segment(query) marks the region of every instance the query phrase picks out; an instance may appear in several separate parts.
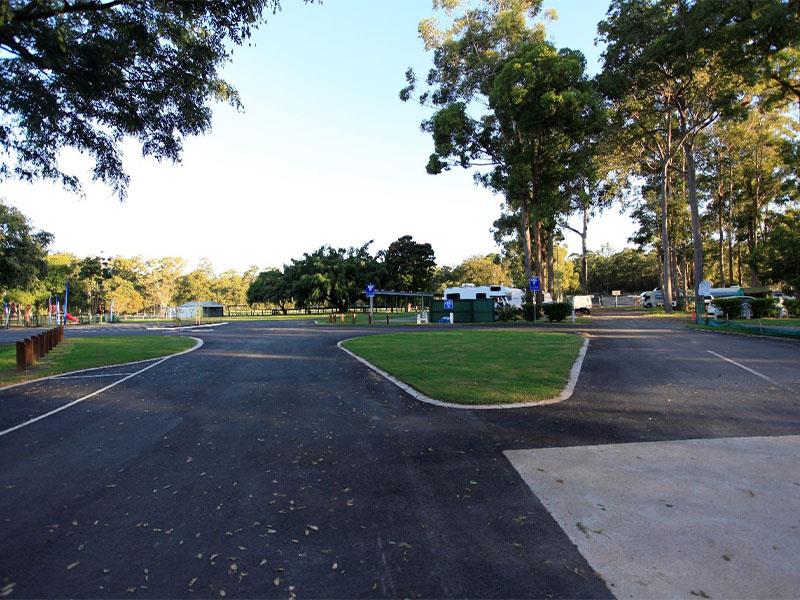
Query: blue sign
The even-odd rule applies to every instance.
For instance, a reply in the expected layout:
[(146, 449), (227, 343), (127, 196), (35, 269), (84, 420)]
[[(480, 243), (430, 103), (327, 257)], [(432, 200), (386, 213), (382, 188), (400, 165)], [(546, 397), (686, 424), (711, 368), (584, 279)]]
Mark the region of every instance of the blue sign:
[(452, 300), (444, 300), (444, 310), (453, 310), (454, 308), (454, 301)]
[(367, 297), (370, 298), (374, 297), (376, 294), (376, 288), (374, 284), (370, 283), (368, 284), (367, 284), (365, 292)]
[(540, 283), (539, 277), (538, 276), (534, 276), (530, 278), (529, 284), (529, 288), (531, 292), (539, 292), (541, 288)]

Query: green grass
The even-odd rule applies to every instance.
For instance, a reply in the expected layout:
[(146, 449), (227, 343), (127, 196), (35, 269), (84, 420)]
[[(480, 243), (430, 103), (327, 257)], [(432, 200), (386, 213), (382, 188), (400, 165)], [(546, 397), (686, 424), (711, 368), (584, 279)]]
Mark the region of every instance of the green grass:
[(16, 371), (16, 344), (0, 344), (0, 386), (76, 370), (160, 357), (187, 349), (197, 343), (191, 339), (183, 337), (148, 336), (97, 336), (99, 337), (68, 338), (32, 367), (23, 372)]
[[(800, 325), (791, 323), (797, 319), (762, 319), (760, 320), (736, 320), (725, 322), (719, 325), (706, 325), (702, 323), (689, 323), (687, 327), (697, 330), (703, 330), (723, 333), (767, 337), (775, 337), (787, 339), (800, 340)], [(787, 329), (780, 329), (783, 327)]]
[(568, 379), (571, 368), (583, 343), (583, 338), (577, 335), (516, 330), (496, 331), (460, 330), (456, 331), (401, 333), (357, 338), (344, 343), (348, 349), (430, 397), (444, 401), (469, 405), (530, 402), (548, 399), (558, 395)]

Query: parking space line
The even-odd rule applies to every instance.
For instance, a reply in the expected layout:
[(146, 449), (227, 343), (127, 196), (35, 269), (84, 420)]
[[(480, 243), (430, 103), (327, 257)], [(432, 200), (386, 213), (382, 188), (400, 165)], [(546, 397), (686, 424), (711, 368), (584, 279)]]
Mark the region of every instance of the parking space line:
[(776, 386), (791, 392), (796, 391), (789, 387), (784, 385), (763, 374), (756, 371), (738, 362), (723, 356), (711, 350), (706, 350), (711, 354), (746, 371), (758, 377), (763, 379)]
[(102, 388), (48, 412), (6, 429), (0, 432), (1, 437), (58, 413), (77, 404), (102, 393), (170, 359), (193, 351), (199, 348), (203, 345), (203, 341), (198, 338), (191, 338), (197, 341), (195, 346), (187, 350), (163, 357), (159, 360), (108, 385)]

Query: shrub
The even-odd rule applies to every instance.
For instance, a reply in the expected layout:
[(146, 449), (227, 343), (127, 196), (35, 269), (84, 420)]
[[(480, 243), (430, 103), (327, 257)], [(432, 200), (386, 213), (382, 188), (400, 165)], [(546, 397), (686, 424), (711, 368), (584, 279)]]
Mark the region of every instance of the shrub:
[(520, 319), (522, 311), (521, 309), (515, 306), (511, 305), (502, 305), (497, 308), (495, 312), (497, 320), (506, 322), (507, 321), (514, 321)]
[(572, 310), (572, 306), (570, 303), (560, 302), (554, 302), (550, 303), (547, 303), (542, 306), (543, 311), (550, 321), (556, 322), (560, 322), (570, 315)]
[(767, 298), (755, 298), (749, 302), (752, 310), (752, 317), (756, 318), (775, 317), (779, 316), (779, 310), (777, 306), (777, 299), (769, 297)]
[(523, 318), (527, 321), (534, 321), (534, 316), (537, 318), (541, 318), (542, 314), (540, 305), (536, 305), (532, 303), (525, 303), (522, 308), (522, 314)]
[(741, 315), (741, 301), (735, 297), (728, 298), (716, 298), (711, 302), (724, 313), (725, 318), (730, 319), (735, 319)]
[(800, 318), (800, 298), (796, 299), (784, 299), (784, 305), (788, 312), (791, 317), (796, 317)]

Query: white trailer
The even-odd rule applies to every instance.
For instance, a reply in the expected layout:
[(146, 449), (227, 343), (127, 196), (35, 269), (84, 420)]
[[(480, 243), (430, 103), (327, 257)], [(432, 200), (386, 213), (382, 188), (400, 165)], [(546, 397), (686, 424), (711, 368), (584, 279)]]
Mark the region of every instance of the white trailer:
[(444, 298), (448, 300), (462, 300), (493, 299), (497, 305), (509, 305), (521, 308), (524, 301), (524, 294), (522, 290), (518, 288), (514, 288), (503, 285), (496, 285), (478, 286), (469, 283), (465, 283), (460, 286), (446, 288), (444, 292)]

